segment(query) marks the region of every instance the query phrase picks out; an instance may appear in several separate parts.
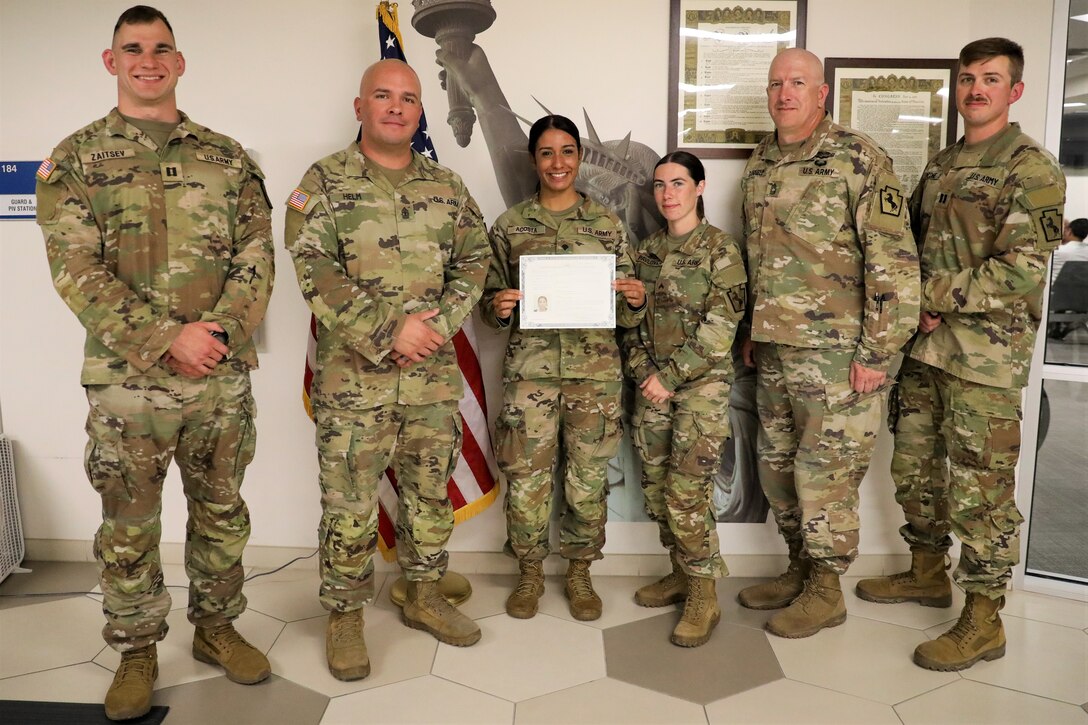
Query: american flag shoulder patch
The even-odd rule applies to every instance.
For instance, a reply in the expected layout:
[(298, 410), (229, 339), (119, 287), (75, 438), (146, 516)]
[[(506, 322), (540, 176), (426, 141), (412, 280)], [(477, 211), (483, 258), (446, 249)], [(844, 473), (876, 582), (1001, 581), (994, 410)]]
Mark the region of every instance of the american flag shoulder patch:
[(311, 196), (300, 189), (296, 188), (291, 194), (288, 200), (288, 205), (300, 212), (304, 211), (305, 207)]
[(50, 158), (46, 158), (40, 165), (36, 173), (37, 177), (43, 181), (47, 181), (56, 168), (56, 163)]

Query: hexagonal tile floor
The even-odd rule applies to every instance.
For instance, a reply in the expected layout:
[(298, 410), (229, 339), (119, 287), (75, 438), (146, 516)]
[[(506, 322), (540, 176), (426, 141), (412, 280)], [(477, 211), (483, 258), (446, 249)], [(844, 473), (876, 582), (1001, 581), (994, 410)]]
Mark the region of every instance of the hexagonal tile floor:
[[(317, 577), (313, 569), (294, 567), (247, 583), (250, 610), (238, 621), (239, 630), (270, 657), (275, 675), (251, 688), (230, 683), (217, 669), (191, 659), (192, 627), (186, 619), (183, 590), (176, 590), (168, 637), (160, 646), (160, 675), (153, 703), (171, 707), (166, 723), (220, 722), (334, 725), (362, 722), (401, 723), (634, 723), (825, 722), (830, 723), (1043, 722), (1088, 724), (1088, 603), (1011, 591), (1003, 616), (1010, 642), (1007, 657), (957, 673), (930, 673), (911, 664), (915, 644), (940, 634), (957, 615), (959, 600), (948, 610), (865, 603), (847, 594), (847, 623), (804, 640), (782, 640), (762, 631), (769, 613), (745, 610), (735, 603), (736, 591), (756, 580), (730, 578), (718, 583), (722, 622), (707, 645), (689, 650), (672, 646), (667, 640), (680, 608), (643, 609), (632, 602), (633, 590), (652, 578), (594, 576), (606, 610), (597, 622), (578, 622), (569, 615), (560, 576), (549, 576), (538, 616), (526, 621), (505, 616), (504, 601), (514, 577), (470, 574), (475, 596), (462, 609), (482, 627), (483, 640), (469, 648), (450, 647), (404, 625), (386, 593), (394, 577), (379, 574), (377, 600), (366, 609), (366, 638), (374, 672), (365, 680), (347, 683), (330, 677), (324, 662), (325, 613), (316, 599)], [(94, 565), (85, 563), (40, 563), (0, 584), (0, 605), (0, 699), (100, 702), (118, 657), (102, 644), (100, 601), (82, 594), (95, 585)], [(171, 567), (169, 582), (184, 587), (184, 572)], [(844, 591), (851, 591), (855, 578), (844, 578)]]

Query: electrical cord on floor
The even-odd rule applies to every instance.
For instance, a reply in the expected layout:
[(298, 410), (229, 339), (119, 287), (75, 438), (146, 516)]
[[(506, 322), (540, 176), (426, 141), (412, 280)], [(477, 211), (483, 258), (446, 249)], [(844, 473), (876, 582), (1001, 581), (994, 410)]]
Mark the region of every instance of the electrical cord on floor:
[[(0, 592), (0, 597), (15, 598), (24, 598), (70, 596), (79, 596), (84, 595), (101, 596), (101, 592), (87, 591), (70, 591), (66, 592), (9, 593)], [(247, 577), (243, 581), (248, 582), (258, 578), (279, 572), (297, 562), (312, 558), (317, 552), (316, 548), (311, 554), (296, 557), (273, 569), (253, 574)], [(169, 588), (187, 590), (188, 586), (176, 585), (165, 585)]]

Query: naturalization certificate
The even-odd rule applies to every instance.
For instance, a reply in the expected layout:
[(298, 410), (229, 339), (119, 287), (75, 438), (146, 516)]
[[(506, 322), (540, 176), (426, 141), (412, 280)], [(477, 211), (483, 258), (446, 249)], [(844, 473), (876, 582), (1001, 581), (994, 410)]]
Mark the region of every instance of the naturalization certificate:
[(562, 255), (527, 255), (519, 258), (520, 276), (520, 291), (524, 294), (520, 304), (520, 325), (522, 329), (615, 328), (616, 292), (611, 288), (616, 275), (616, 257), (609, 254), (566, 254)]

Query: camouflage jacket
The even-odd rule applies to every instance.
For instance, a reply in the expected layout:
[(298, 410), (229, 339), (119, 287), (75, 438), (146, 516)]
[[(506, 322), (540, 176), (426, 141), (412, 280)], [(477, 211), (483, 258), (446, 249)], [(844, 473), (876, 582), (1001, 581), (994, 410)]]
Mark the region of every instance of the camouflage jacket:
[(37, 218), (44, 235), (54, 286), (87, 331), (81, 384), (114, 384), (137, 375), (167, 376), (174, 373), (159, 360), (180, 333), (183, 322), (215, 321), (228, 333), (230, 354), (211, 374), (239, 373), (258, 366), (252, 336), (266, 310), (273, 283), (274, 257), (269, 208), (260, 170), (237, 142), (192, 122), (183, 114), (166, 147), (160, 150), (150, 138), (114, 111), (63, 140), (38, 170)]
[(919, 268), (902, 189), (886, 153), (868, 137), (836, 124), (827, 116), (798, 150), (783, 155), (773, 133), (763, 139), (750, 157), (742, 178), (744, 230), (748, 259), (751, 339), (806, 348), (855, 349), (854, 362), (881, 371), (912, 335), (918, 322)]
[(704, 220), (683, 244), (675, 246), (663, 229), (642, 242), (636, 258), (636, 274), (647, 286), (647, 311), (639, 327), (624, 332), (627, 372), (637, 384), (656, 372), (660, 382), (669, 391), (692, 391), (699, 396), (707, 383), (731, 382), (733, 376), (732, 345), (738, 322), (745, 314), (747, 277), (742, 256), (734, 240)]
[[(519, 258), (524, 255), (561, 254), (615, 254), (617, 278), (631, 276), (634, 267), (624, 226), (615, 215), (590, 198), (585, 196), (574, 218), (561, 221), (557, 229), (535, 196), (509, 209), (497, 219), (491, 230), (492, 257), (481, 305), (481, 317), (488, 326), (500, 328), (512, 325), (503, 367), (503, 381), (542, 379), (580, 379), (602, 381), (617, 381), (623, 378), (615, 329), (542, 329), (522, 330), (519, 323), (519, 309), (515, 308), (511, 319), (499, 321), (494, 312), (491, 299), (501, 290), (518, 288), (520, 279)], [(645, 310), (631, 311), (622, 294), (616, 293), (616, 314), (618, 326), (629, 327), (637, 325)]]
[(1021, 131), (1015, 123), (979, 148), (968, 147), (963, 140), (943, 150), (929, 163), (910, 202), (910, 213), (919, 244), (922, 274), (922, 310), (942, 313), (942, 323), (930, 335), (917, 335), (910, 356), (969, 381), (1005, 388), (1025, 386), (1041, 310), (1049, 254), (1060, 244), (1066, 181), (1054, 157)]
[[(354, 143), (312, 165), (287, 203), (285, 243), (293, 259), (302, 294), (318, 321), (316, 366), (311, 392), (314, 405), (338, 409), (366, 409), (389, 404), (419, 405), (461, 398), (462, 383), (452, 339), (479, 300), (490, 254), (485, 225), (477, 206), (458, 174), (416, 153), (395, 190), (380, 170), (373, 167)], [(445, 344), (423, 361), (400, 369), (389, 355), (405, 314), (438, 309), (440, 313), (427, 322), (445, 338)]]

